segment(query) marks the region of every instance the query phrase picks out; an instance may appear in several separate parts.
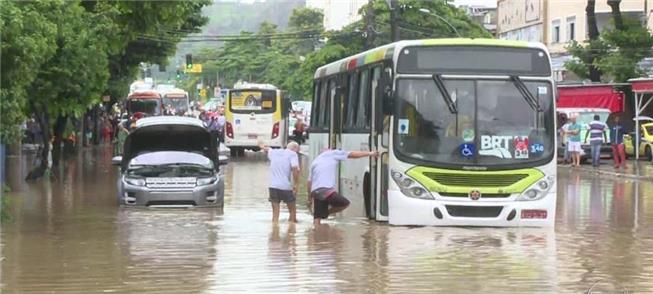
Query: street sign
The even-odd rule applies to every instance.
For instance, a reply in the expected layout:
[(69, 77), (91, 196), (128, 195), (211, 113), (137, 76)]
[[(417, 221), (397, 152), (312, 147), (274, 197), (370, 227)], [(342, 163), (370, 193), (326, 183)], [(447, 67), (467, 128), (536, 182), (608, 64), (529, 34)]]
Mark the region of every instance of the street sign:
[(193, 64), (191, 69), (188, 68), (184, 69), (184, 72), (187, 73), (202, 73), (202, 64)]
[(200, 95), (202, 98), (206, 98), (207, 96), (207, 90), (205, 89), (201, 89), (200, 91)]
[(102, 97), (102, 101), (105, 102), (110, 102), (110, 97), (109, 95), (105, 95), (103, 96)]

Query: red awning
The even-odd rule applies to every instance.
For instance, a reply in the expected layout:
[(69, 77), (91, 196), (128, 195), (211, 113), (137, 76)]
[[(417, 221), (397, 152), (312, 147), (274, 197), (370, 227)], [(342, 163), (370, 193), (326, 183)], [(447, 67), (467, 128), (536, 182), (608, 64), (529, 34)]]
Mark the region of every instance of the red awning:
[(629, 82), (631, 84), (632, 90), (633, 92), (643, 94), (648, 94), (653, 93), (653, 79), (630, 79)]
[(624, 93), (614, 89), (613, 85), (605, 84), (607, 85), (570, 85), (558, 86), (558, 92), (559, 98), (557, 103), (557, 107), (568, 108), (606, 108), (613, 112), (622, 112), (624, 107)]

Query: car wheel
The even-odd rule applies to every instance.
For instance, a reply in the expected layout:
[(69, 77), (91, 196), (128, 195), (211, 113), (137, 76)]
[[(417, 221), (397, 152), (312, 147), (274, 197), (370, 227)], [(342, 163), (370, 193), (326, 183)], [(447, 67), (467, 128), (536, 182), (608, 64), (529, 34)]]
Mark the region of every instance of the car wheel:
[(645, 148), (645, 155), (648, 161), (653, 161), (653, 152), (652, 154), (650, 145), (647, 145)]

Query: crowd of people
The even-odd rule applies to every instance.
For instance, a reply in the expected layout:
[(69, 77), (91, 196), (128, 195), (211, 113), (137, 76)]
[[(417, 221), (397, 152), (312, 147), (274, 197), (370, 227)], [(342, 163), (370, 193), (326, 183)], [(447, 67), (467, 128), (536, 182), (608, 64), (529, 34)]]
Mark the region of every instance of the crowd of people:
[[(582, 143), (589, 143), (590, 147), (590, 156), (593, 167), (598, 167), (601, 162), (601, 148), (605, 143), (609, 142), (611, 147), (613, 161), (615, 169), (626, 168), (626, 157), (623, 137), (626, 132), (622, 124), (618, 115), (613, 116), (611, 127), (602, 122), (599, 115), (594, 115), (593, 120), (583, 127), (577, 120), (579, 114), (572, 114), (568, 116), (564, 113), (558, 118), (562, 125), (559, 130), (561, 143), (564, 148), (564, 153), (563, 162), (566, 164), (570, 163), (574, 167), (580, 166), (581, 158), (583, 152), (582, 147)], [(581, 138), (581, 131), (583, 128), (587, 129), (584, 138)]]

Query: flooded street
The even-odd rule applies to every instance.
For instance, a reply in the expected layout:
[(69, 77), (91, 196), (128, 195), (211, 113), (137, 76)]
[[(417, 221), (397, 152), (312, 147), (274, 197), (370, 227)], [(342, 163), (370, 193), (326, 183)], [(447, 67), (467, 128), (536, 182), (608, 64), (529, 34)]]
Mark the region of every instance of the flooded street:
[(273, 226), (266, 188), (267, 164), (262, 155), (249, 153), (245, 158), (232, 160), (225, 170), (226, 192), (224, 212), (208, 209), (121, 209), (116, 206), (115, 194), (116, 170), (110, 164), (110, 152), (106, 150), (89, 150), (67, 164), (54, 181), (25, 185), (25, 189), (11, 194), (13, 220), (2, 224), (2, 293), (219, 293), (230, 292), (401, 293), (534, 292), (540, 293), (584, 292), (596, 283), (602, 289), (618, 289), (620, 284), (631, 292), (653, 292), (653, 184), (648, 181), (633, 181), (560, 168), (558, 179), (558, 209), (555, 229), (396, 227), (368, 221), (362, 217), (361, 200), (356, 199), (346, 215), (326, 222), (328, 227), (314, 229), (305, 204), (306, 194), (298, 196), (298, 225), (288, 225), (286, 209), (282, 210), (281, 223)]

